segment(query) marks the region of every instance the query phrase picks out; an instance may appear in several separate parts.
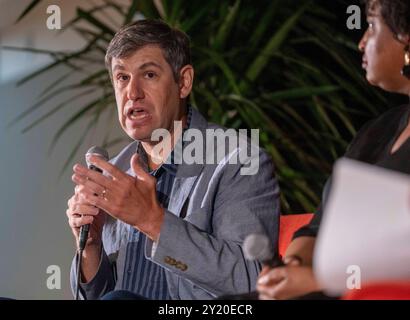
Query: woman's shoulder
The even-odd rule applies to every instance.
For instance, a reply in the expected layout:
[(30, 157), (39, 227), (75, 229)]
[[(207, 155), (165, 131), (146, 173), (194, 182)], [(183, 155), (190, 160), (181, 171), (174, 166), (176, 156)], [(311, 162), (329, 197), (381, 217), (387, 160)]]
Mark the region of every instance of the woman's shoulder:
[(406, 120), (404, 116), (410, 113), (410, 105), (400, 105), (402, 106), (392, 108), (388, 110), (381, 115), (369, 121), (364, 125), (363, 125), (354, 138), (349, 147), (345, 155), (355, 158), (368, 157), (377, 155), (391, 139), (396, 133), (400, 125), (401, 121)]
[(396, 107), (392, 108), (385, 112), (384, 113), (373, 120), (374, 124), (378, 124), (378, 123), (387, 121), (392, 120), (400, 120), (403, 116), (409, 112), (410, 112), (410, 104), (406, 104)]
[(377, 117), (370, 120), (366, 123), (361, 128), (355, 138), (360, 138), (360, 136), (365, 134), (371, 131), (379, 131), (384, 132), (389, 131), (388, 129), (396, 130), (399, 123), (403, 118), (404, 115), (410, 113), (410, 105), (407, 104), (396, 107), (390, 109), (385, 112)]

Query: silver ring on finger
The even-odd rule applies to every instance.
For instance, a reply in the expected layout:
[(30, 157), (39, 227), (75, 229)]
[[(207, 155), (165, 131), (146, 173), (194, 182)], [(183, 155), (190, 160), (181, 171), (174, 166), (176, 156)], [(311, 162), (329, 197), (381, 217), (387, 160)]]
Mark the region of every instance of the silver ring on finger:
[(101, 194), (101, 197), (106, 201), (108, 201), (107, 196), (107, 190), (108, 189), (104, 188)]

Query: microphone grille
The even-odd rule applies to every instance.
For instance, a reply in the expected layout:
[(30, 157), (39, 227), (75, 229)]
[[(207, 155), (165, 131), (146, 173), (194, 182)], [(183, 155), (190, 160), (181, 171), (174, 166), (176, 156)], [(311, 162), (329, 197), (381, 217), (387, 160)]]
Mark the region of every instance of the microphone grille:
[(244, 254), (246, 259), (251, 260), (267, 261), (273, 258), (272, 249), (271, 244), (269, 239), (266, 235), (260, 234), (251, 234), (247, 236), (243, 244), (243, 248)]
[(86, 154), (86, 160), (88, 165), (87, 156), (92, 154), (100, 156), (102, 158), (107, 161), (109, 160), (109, 156), (107, 151), (103, 148), (98, 146), (93, 146), (88, 150)]

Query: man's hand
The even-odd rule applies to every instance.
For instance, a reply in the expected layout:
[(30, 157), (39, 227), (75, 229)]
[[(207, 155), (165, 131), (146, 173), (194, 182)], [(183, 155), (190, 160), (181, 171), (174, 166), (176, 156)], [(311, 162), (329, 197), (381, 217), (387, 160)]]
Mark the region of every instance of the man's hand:
[(89, 157), (89, 162), (101, 169), (110, 176), (105, 176), (78, 164), (74, 168), (75, 173), (72, 180), (83, 189), (84, 200), (88, 203), (99, 208), (114, 217), (136, 228), (145, 234), (154, 241), (158, 240), (159, 235), (164, 216), (164, 210), (158, 202), (156, 192), (156, 179), (142, 169), (138, 162), (138, 156), (134, 155), (131, 159), (131, 166), (136, 176), (135, 178), (128, 175), (110, 163), (96, 156)]
[(67, 217), (78, 247), (79, 243), (79, 234), (81, 226), (88, 224), (91, 224), (86, 244), (87, 249), (91, 246), (98, 248), (101, 246), (102, 239), (101, 235), (103, 226), (105, 222), (106, 215), (94, 206), (89, 204), (84, 197), (84, 187), (77, 185), (75, 188), (75, 193), (68, 201), (68, 208), (66, 211)]

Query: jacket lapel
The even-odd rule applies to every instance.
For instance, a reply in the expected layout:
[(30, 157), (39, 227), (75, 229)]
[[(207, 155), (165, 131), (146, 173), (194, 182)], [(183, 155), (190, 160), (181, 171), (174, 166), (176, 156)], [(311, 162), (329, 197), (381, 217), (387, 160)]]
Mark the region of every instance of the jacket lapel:
[[(187, 164), (183, 161), (178, 167), (171, 194), (168, 209), (170, 211), (177, 216), (185, 219), (187, 207), (187, 201), (189, 201), (189, 197), (204, 167), (204, 164)], [(206, 137), (206, 133), (205, 131), (208, 125), (206, 120), (196, 109), (192, 108), (192, 115), (190, 127), (191, 128), (199, 129), (204, 137)]]

